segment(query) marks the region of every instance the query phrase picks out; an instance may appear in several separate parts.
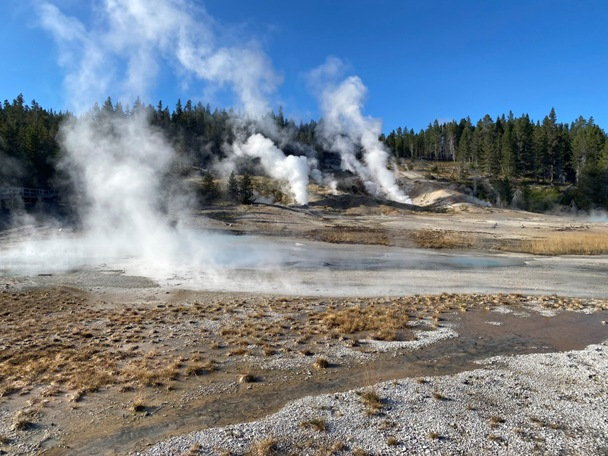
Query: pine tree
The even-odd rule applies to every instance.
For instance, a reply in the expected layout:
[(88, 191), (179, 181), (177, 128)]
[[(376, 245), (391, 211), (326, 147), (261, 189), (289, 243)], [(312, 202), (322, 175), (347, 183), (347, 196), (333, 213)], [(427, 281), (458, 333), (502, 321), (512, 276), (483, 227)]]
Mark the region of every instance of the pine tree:
[(227, 191), (228, 195), (228, 199), (233, 202), (240, 202), (240, 194), (239, 183), (234, 173), (235, 172), (231, 172), (228, 182), (228, 186)]
[(208, 170), (203, 177), (203, 179), (201, 188), (202, 194), (201, 196), (204, 201), (209, 202), (216, 200), (219, 195), (218, 187), (214, 180), (213, 175)]
[(254, 198), (253, 187), (250, 175), (245, 173), (242, 178), (240, 183), (239, 192), (240, 200), (242, 204), (246, 204), (248, 205), (254, 203)]
[(501, 173), (503, 177), (508, 178), (512, 177), (516, 171), (515, 156), (512, 138), (511, 133), (511, 129), (507, 124), (507, 127), (503, 134), (501, 139), (500, 150), (500, 155)]

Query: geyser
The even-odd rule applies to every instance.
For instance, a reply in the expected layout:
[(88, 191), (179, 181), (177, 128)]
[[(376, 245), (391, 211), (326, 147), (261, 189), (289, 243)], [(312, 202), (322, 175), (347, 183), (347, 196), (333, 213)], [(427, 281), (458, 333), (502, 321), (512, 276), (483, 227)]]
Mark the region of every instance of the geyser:
[[(387, 169), (390, 156), (385, 146), (379, 140), (381, 133), (381, 120), (363, 116), (362, 111), (364, 99), (367, 93), (367, 89), (358, 76), (351, 76), (338, 83), (334, 81), (344, 66), (340, 60), (335, 58), (328, 58), (326, 63), (311, 72), (309, 78), (313, 87), (319, 94), (323, 117), (318, 129), (328, 148), (339, 153), (341, 158), (342, 168), (359, 175), (369, 192), (374, 195), (380, 194), (394, 201), (411, 204), (411, 199), (398, 187), (394, 174)], [(363, 163), (357, 159), (356, 154), (359, 147), (363, 149)]]
[[(304, 155), (286, 155), (281, 148), (282, 131), (270, 132), (266, 115), (270, 109), (270, 100), (281, 80), (267, 56), (252, 40), (243, 45), (227, 41), (221, 27), (201, 6), (185, 0), (105, 0), (95, 5), (100, 16), (90, 29), (77, 19), (65, 15), (51, 2), (38, 2), (37, 7), (41, 25), (53, 35), (59, 47), (60, 63), (66, 70), (65, 87), (72, 108), (78, 116), (68, 118), (60, 130), (60, 140), (65, 156), (62, 165), (70, 175), (77, 191), (82, 228), (78, 233), (61, 231), (3, 251), (3, 264), (27, 270), (28, 260), (33, 272), (67, 269), (84, 265), (125, 264), (129, 272), (161, 277), (196, 272), (209, 282), (222, 283), (228, 276), (227, 269), (283, 267), (284, 250), (274, 249), (266, 243), (254, 243), (258, 248), (229, 236), (212, 236), (202, 230), (191, 228), (192, 199), (178, 178), (170, 172), (176, 153), (161, 131), (151, 126), (143, 108), (126, 114), (100, 110), (85, 113), (87, 109), (113, 91), (124, 104), (139, 97), (144, 98), (157, 79), (161, 65), (169, 65), (190, 84), (194, 79), (203, 82), (206, 94), (225, 86), (234, 93), (238, 109), (234, 121), (236, 138), (227, 148), (230, 160), (247, 158), (258, 160), (268, 175), (288, 184), (293, 201), (301, 206), (307, 204), (309, 175), (319, 182), (329, 180), (317, 170), (315, 158)], [(359, 77), (351, 77), (338, 84), (326, 84), (320, 91), (324, 116), (319, 131), (329, 148), (340, 153), (344, 168), (361, 176), (369, 191), (399, 201), (408, 202), (388, 168), (388, 154), (379, 140), (380, 121), (362, 116), (362, 103), (366, 90)], [(363, 161), (356, 160), (356, 147), (363, 147)], [(253, 125), (247, 131), (242, 125)]]

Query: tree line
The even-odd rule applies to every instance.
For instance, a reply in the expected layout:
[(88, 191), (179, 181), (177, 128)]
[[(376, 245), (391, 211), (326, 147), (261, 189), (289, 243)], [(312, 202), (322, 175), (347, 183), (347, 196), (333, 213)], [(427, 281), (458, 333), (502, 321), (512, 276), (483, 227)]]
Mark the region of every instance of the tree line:
[[(451, 161), (455, 163), (463, 181), (472, 176), (480, 176), (498, 180), (508, 186), (538, 184), (558, 191), (563, 205), (574, 201), (581, 208), (601, 207), (608, 208), (608, 139), (606, 133), (591, 119), (580, 117), (569, 124), (558, 122), (553, 108), (543, 120), (534, 122), (526, 113), (518, 118), (511, 113), (493, 118), (487, 114), (474, 125), (469, 118), (445, 123), (434, 122), (418, 132), (405, 128), (398, 128), (381, 138), (398, 161), (409, 160)], [(306, 154), (317, 159), (322, 168), (336, 161), (335, 154), (325, 148), (317, 132), (318, 121), (299, 122), (284, 117), (282, 110), (269, 113), (264, 122), (247, 125), (235, 125), (235, 113), (229, 110), (213, 109), (207, 104), (178, 101), (172, 110), (160, 100), (155, 106), (146, 105), (137, 98), (131, 107), (114, 102), (108, 97), (101, 106), (95, 105), (89, 114), (99, 119), (108, 114), (127, 117), (144, 110), (152, 125), (162, 130), (186, 165), (206, 168), (216, 160), (224, 158), (224, 145), (234, 142), (235, 131), (239, 128), (257, 129), (277, 142), (287, 154)], [(0, 186), (21, 186), (65, 190), (65, 175), (60, 165), (62, 153), (57, 136), (62, 121), (73, 114), (44, 109), (36, 101), (26, 104), (20, 94), (10, 103), (7, 99), (0, 107)]]
[(517, 118), (511, 113), (493, 118), (487, 114), (475, 124), (468, 118), (441, 124), (435, 121), (419, 132), (405, 128), (398, 128), (382, 138), (397, 159), (449, 161), (457, 163), (462, 174), (472, 174), (481, 175), (515, 185), (519, 183), (537, 183), (560, 189), (563, 194), (562, 202), (575, 201), (579, 207), (588, 208), (595, 206), (608, 207), (608, 142), (606, 133), (597, 125), (592, 117), (586, 119), (581, 116), (570, 124), (557, 122), (555, 108), (541, 121), (534, 122), (526, 113)]

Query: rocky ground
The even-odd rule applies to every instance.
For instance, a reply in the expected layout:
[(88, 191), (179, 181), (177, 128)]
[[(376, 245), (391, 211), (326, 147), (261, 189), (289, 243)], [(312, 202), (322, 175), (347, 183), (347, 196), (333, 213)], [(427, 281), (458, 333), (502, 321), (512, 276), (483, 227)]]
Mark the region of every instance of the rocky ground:
[[(513, 295), (467, 295), (445, 294), (436, 296), (329, 298), (220, 293), (162, 289), (157, 287), (84, 290), (66, 287), (29, 288), (12, 285), (0, 293), (2, 316), (0, 336), (0, 450), (12, 454), (108, 454), (132, 451), (172, 435), (207, 427), (230, 425), (262, 417), (303, 396), (343, 391), (388, 380), (416, 376), (433, 376), (475, 368), (473, 362), (495, 355), (579, 348), (607, 337), (608, 301), (604, 299), (565, 298)], [(378, 416), (397, 423), (400, 415), (394, 417), (387, 385), (371, 388), (380, 391)], [(233, 450), (242, 449), (262, 435), (260, 431), (242, 432), (242, 439), (235, 439)], [(332, 439), (313, 440), (312, 447), (320, 451)], [(378, 448), (344, 440), (344, 448)], [(340, 435), (351, 432), (335, 423), (330, 426)], [(343, 399), (351, 407), (357, 407), (349, 392)], [(304, 435), (325, 436), (327, 430), (319, 434), (303, 428)], [(442, 399), (427, 403), (448, 406), (451, 402)], [(405, 438), (395, 423), (395, 438)], [(296, 455), (299, 447), (283, 442)], [(180, 454), (184, 441), (180, 440), (174, 452)], [(447, 388), (446, 397), (456, 396)], [(279, 416), (288, 417), (290, 412), (280, 412)]]
[[(604, 282), (608, 256), (542, 256), (533, 252), (533, 243), (573, 234), (585, 242), (608, 235), (608, 225), (572, 217), (540, 215), (476, 206), (454, 193), (430, 186), (417, 196), (422, 208), (350, 195), (320, 195), (305, 209), (266, 204), (248, 206), (208, 206), (192, 220), (192, 226), (226, 234), (253, 235), (243, 245), (280, 253), (281, 261), (271, 270), (257, 271), (254, 263), (228, 272), (221, 281), (195, 280), (194, 269), (164, 278), (132, 274), (129, 263), (102, 265), (19, 274), (0, 264), (0, 454), (345, 454), (476, 453), (601, 454), (606, 452), (606, 351), (608, 304)], [(16, 229), (0, 233), (0, 247), (4, 253), (20, 243), (24, 232)]]
[(258, 421), (195, 432), (162, 442), (139, 454), (150, 456), (158, 455), (207, 454), (318, 454), (329, 455), (352, 454), (362, 455), (391, 454), (576, 454), (595, 455), (608, 453), (608, 408), (605, 403), (607, 393), (608, 343), (588, 346), (585, 350), (559, 353), (493, 357), (481, 362), (480, 368), (455, 375), (397, 380), (346, 392), (304, 398), (289, 404), (277, 413)]

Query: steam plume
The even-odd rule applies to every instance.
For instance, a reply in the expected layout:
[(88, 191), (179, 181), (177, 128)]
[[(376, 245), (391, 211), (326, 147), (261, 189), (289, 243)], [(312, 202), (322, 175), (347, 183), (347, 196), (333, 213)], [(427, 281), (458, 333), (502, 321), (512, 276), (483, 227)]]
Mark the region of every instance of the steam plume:
[[(358, 76), (350, 76), (338, 84), (332, 81), (343, 69), (343, 64), (339, 59), (329, 58), (324, 65), (312, 71), (310, 75), (311, 84), (320, 95), (323, 117), (319, 130), (329, 148), (340, 153), (343, 168), (360, 176), (369, 192), (373, 194), (383, 194), (396, 202), (411, 203), (410, 198), (402, 192), (396, 182), (395, 176), (387, 169), (389, 154), (385, 147), (379, 140), (381, 132), (381, 121), (370, 117), (364, 117), (362, 113), (363, 101), (368, 91)], [(358, 146), (363, 148), (363, 162), (359, 161), (356, 156)]]
[(38, 3), (38, 9), (41, 25), (52, 33), (60, 48), (60, 63), (67, 69), (66, 88), (74, 108), (80, 112), (116, 90), (120, 91), (119, 98), (124, 102), (145, 96), (157, 78), (161, 62), (168, 62), (183, 78), (184, 83), (193, 76), (206, 82), (208, 90), (229, 86), (233, 91), (241, 108), (246, 115), (259, 116), (269, 111), (268, 96), (274, 92), (281, 79), (272, 67), (269, 59), (254, 42), (241, 46), (217, 45), (220, 28), (201, 6), (186, 0), (106, 0), (97, 7), (102, 19), (90, 31), (76, 18), (66, 16), (54, 5), (48, 2)]
[(173, 151), (160, 132), (151, 128), (142, 112), (128, 119), (114, 115), (102, 115), (95, 119), (89, 115), (66, 122), (61, 128), (61, 142), (68, 155), (63, 165), (70, 169), (79, 189), (84, 191), (84, 200), (80, 203), (85, 232), (105, 244), (104, 249), (116, 248), (150, 258), (161, 248), (168, 248), (171, 244), (170, 239), (172, 235), (167, 218), (159, 209), (164, 205), (175, 208), (179, 201), (170, 194), (170, 201), (163, 204), (161, 182), (173, 157)]
[[(94, 259), (107, 256), (142, 259), (143, 263), (174, 272), (177, 264), (213, 273), (222, 265), (277, 264), (273, 252), (251, 252), (241, 264), (224, 244), (185, 227), (189, 209), (188, 196), (169, 180), (169, 168), (176, 155), (161, 132), (152, 127), (142, 111), (126, 116), (108, 113), (81, 115), (94, 103), (113, 92), (124, 103), (139, 97), (145, 99), (157, 81), (160, 71), (168, 64), (186, 85), (199, 80), (208, 93), (224, 88), (232, 90), (243, 120), (235, 121), (236, 131), (240, 121), (255, 126), (248, 135), (236, 134), (237, 140), (230, 149), (235, 157), (257, 158), (271, 177), (287, 182), (296, 203), (306, 205), (309, 174), (321, 181), (315, 160), (303, 156), (286, 156), (281, 149), (280, 132), (262, 134), (269, 128), (264, 117), (270, 110), (270, 101), (281, 79), (267, 56), (254, 41), (233, 44), (219, 25), (200, 5), (188, 0), (102, 0), (94, 5), (99, 17), (88, 27), (77, 19), (66, 15), (48, 0), (36, 3), (41, 25), (52, 34), (58, 45), (61, 65), (67, 70), (64, 83), (71, 107), (80, 115), (67, 121), (61, 128), (60, 140), (67, 157), (62, 165), (70, 172), (81, 193), (83, 230), (78, 241), (69, 245), (81, 250), (80, 256)], [(380, 122), (363, 116), (361, 112), (366, 89), (359, 78), (351, 77), (338, 84), (326, 84), (322, 91), (324, 121), (319, 131), (329, 146), (341, 154), (343, 166), (361, 176), (371, 193), (382, 193), (398, 201), (409, 201), (400, 190), (387, 166), (388, 154), (379, 141)], [(357, 147), (363, 147), (364, 161), (356, 159)], [(319, 72), (328, 71), (330, 61)], [(51, 248), (48, 259), (57, 252)]]
[(309, 166), (306, 156), (287, 156), (269, 139), (258, 133), (249, 137), (244, 143), (236, 142), (233, 147), (236, 156), (247, 156), (259, 158), (264, 169), (275, 179), (286, 181), (289, 183), (292, 194), (297, 204), (304, 205), (308, 204), (308, 198), (307, 191)]

